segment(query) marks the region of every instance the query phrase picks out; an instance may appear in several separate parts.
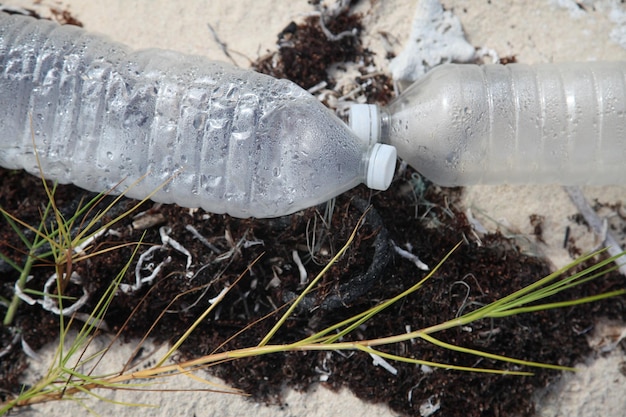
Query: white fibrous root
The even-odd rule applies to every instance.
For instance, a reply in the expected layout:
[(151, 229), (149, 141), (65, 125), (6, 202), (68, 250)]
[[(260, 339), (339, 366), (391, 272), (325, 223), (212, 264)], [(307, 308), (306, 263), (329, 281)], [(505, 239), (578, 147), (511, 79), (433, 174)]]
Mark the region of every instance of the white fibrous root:
[(302, 262), (296, 249), (295, 251), (295, 248), (292, 252), (292, 258), (298, 269), (300, 277), (300, 285), (305, 285), (308, 281), (308, 274), (305, 267)]
[[(150, 284), (156, 278), (163, 267), (172, 261), (170, 255), (155, 266), (151, 264), (145, 264), (150, 261), (156, 251), (164, 249), (168, 246), (181, 253), (187, 257), (186, 269), (188, 278), (194, 275), (189, 269), (193, 261), (191, 253), (182, 245), (174, 239), (169, 236), (171, 232), (171, 228), (167, 227), (160, 227), (159, 232), (163, 244), (151, 247), (139, 257), (135, 270), (135, 283), (131, 285), (123, 283), (119, 286), (120, 290), (125, 293), (131, 293), (137, 291), (145, 284)], [(141, 271), (145, 269), (150, 270), (150, 275), (143, 277)]]
[(398, 373), (397, 369), (384, 359), (378, 355), (370, 352), (369, 355), (371, 356), (373, 363), (374, 366), (380, 366), (387, 371), (395, 376)]
[(400, 247), (395, 244), (395, 242), (391, 241), (394, 251), (400, 256), (412, 262), (419, 269), (424, 271), (428, 271), (430, 269), (428, 265), (421, 261), (419, 257), (411, 252)]
[[(70, 282), (74, 284), (82, 286), (83, 294), (80, 298), (70, 305), (63, 305), (63, 309), (59, 308), (57, 296), (52, 295), (52, 286), (56, 283), (58, 278), (56, 273), (52, 274), (45, 283), (43, 287), (43, 299), (35, 299), (26, 294), (20, 286), (16, 282), (14, 289), (17, 296), (23, 301), (30, 305), (40, 304), (43, 309), (57, 315), (69, 316), (77, 312), (89, 299), (89, 293), (86, 288), (82, 284), (82, 279), (79, 274), (74, 271), (70, 276)], [(34, 276), (27, 276), (26, 283), (32, 280)]]

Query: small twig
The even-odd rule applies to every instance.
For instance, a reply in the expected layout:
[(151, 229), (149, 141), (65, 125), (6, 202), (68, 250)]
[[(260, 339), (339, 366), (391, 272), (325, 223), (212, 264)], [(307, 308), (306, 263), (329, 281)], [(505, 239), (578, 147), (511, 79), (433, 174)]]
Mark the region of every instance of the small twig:
[(400, 256), (410, 261), (415, 264), (415, 266), (421, 270), (426, 271), (430, 269), (427, 264), (421, 261), (418, 256), (396, 245), (395, 242), (391, 241), (392, 246), (395, 252)]
[(222, 252), (216, 247), (216, 246), (211, 243), (195, 229), (192, 225), (188, 224), (185, 227), (189, 232), (193, 234), (195, 238), (199, 240), (202, 244), (206, 246), (212, 251), (218, 255)]
[[(592, 230), (602, 241), (602, 243), (607, 249), (608, 254), (613, 257), (622, 254), (623, 250), (617, 241), (608, 230), (605, 223), (590, 206), (580, 188), (575, 186), (564, 186), (564, 189), (587, 223)], [(623, 255), (618, 258), (615, 261), (619, 268), (620, 273), (626, 277), (626, 255)]]
[(308, 16), (315, 16), (319, 17), (320, 28), (328, 40), (332, 42), (336, 42), (341, 40), (346, 37), (356, 37), (358, 33), (357, 29), (353, 28), (352, 30), (344, 31), (336, 35), (331, 32), (327, 27), (324, 21), (324, 12), (314, 11), (305, 15)]
[(470, 285), (463, 281), (454, 281), (450, 287), (450, 291), (455, 285), (460, 285), (465, 286), (466, 290), (466, 293), (460, 307), (459, 308), (455, 316), (456, 317), (460, 317), (463, 313), (464, 310), (466, 306), (467, 301), (469, 298), (471, 290)]
[(326, 81), (322, 81), (317, 84), (311, 87), (307, 90), (310, 94), (314, 94), (323, 89), (327, 87), (328, 83)]
[(210, 23), (206, 23), (213, 37), (214, 41), (218, 44), (221, 49), (223, 53), (233, 64), (233, 65), (238, 66), (238, 64), (237, 63), (229, 53), (227, 44), (221, 40), (216, 31)]
[(295, 251), (295, 248), (292, 252), (292, 257), (294, 262), (298, 268), (299, 273), (300, 277), (300, 285), (301, 285), (305, 286), (308, 281), (308, 274), (305, 267), (302, 262), (296, 249)]
[(186, 270), (188, 271), (191, 266), (192, 262), (192, 256), (190, 252), (183, 246), (177, 241), (169, 236), (171, 232), (171, 227), (161, 227), (159, 230), (160, 236), (164, 246), (168, 245), (177, 251), (183, 254), (187, 257)]
[(481, 234), (488, 234), (487, 230), (473, 215), (471, 208), (468, 207), (464, 213), (473, 230)]
[(373, 362), (372, 362), (374, 366), (379, 366), (383, 368), (396, 377), (398, 373), (398, 370), (388, 362), (380, 356), (373, 353), (369, 352), (370, 357), (371, 357)]
[(73, 249), (75, 254), (81, 255), (85, 255), (85, 249), (90, 245), (98, 238), (106, 233), (108, 229), (103, 228), (87, 238)]

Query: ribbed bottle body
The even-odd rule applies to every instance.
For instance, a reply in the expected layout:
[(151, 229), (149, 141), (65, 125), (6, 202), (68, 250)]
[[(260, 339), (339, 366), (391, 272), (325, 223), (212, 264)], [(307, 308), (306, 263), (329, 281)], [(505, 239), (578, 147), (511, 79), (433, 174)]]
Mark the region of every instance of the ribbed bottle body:
[(158, 50), (133, 51), (122, 45), (73, 27), (0, 14), (0, 149), (0, 165), (9, 168), (22, 168), (36, 175), (40, 173), (34, 154), (36, 148), (44, 177), (64, 183), (72, 183), (92, 191), (105, 191), (119, 184), (117, 192), (129, 187), (127, 196), (143, 198), (156, 190), (153, 200), (243, 217), (271, 217), (287, 214), (322, 202), (360, 183), (364, 178), (366, 148), (333, 113), (295, 84), (199, 57)]
[(383, 132), (383, 140), (397, 147), (400, 156), (436, 183), (447, 186), (482, 184), (512, 184), (553, 183), (572, 185), (621, 183), (626, 173), (626, 62), (590, 62), (583, 63), (543, 64), (530, 66), (521, 64), (476, 66), (472, 65), (444, 65), (434, 70), (421, 81), (413, 85), (383, 111), (387, 114)]

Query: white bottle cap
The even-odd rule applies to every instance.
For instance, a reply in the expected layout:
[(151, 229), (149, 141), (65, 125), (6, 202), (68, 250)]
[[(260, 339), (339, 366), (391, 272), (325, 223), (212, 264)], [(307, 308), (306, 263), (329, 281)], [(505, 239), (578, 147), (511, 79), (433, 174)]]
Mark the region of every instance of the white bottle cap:
[(393, 146), (384, 144), (377, 143), (371, 148), (367, 172), (366, 185), (372, 189), (384, 191), (390, 186), (395, 170), (397, 155), (396, 149)]
[(379, 142), (380, 128), (380, 120), (379, 109), (377, 105), (365, 104), (353, 104), (350, 108), (349, 118), (350, 126), (357, 136), (368, 143), (373, 144)]

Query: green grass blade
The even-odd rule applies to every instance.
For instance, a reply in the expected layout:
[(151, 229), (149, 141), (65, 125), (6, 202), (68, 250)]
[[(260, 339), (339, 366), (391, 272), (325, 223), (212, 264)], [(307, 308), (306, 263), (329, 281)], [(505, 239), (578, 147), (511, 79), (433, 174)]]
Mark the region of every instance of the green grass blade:
[(496, 374), (504, 375), (533, 376), (532, 372), (493, 369), (470, 367), (447, 364), (418, 359), (410, 358), (391, 354), (374, 349), (370, 347), (363, 346), (359, 346), (358, 349), (364, 352), (377, 355), (383, 358), (405, 363), (429, 366), (435, 368), (441, 368), (447, 370)]
[(575, 368), (567, 367), (517, 359), (510, 357), (488, 353), (483, 351), (462, 347), (444, 342), (422, 332), (418, 337), (435, 345), (449, 350), (494, 360), (506, 362), (530, 367), (543, 368), (564, 371), (575, 371)]
[[(377, 314), (409, 295), (421, 288), (439, 269), (458, 248), (463, 242), (459, 242), (456, 246), (451, 249), (429, 273), (417, 283), (400, 294), (382, 303), (367, 311), (367, 313), (355, 320), (346, 328), (325, 341), (324, 343), (333, 343), (350, 333)], [(336, 325), (323, 331), (325, 334), (336, 329)]]
[(266, 335), (259, 344), (258, 347), (264, 346), (268, 343), (278, 330), (291, 315), (294, 312), (298, 305), (311, 290), (316, 286), (319, 281), (332, 266), (335, 263), (341, 258), (353, 241), (367, 212), (367, 210), (360, 218), (345, 244), (325, 266), (319, 274), (313, 279), (296, 299), (279, 320)]
[(488, 317), (495, 318), (500, 318), (512, 316), (520, 314), (542, 311), (558, 308), (571, 307), (578, 305), (594, 302), (626, 294), (626, 290), (622, 289), (587, 297), (560, 302), (548, 303), (524, 307), (521, 307), (498, 312), (491, 313)]

